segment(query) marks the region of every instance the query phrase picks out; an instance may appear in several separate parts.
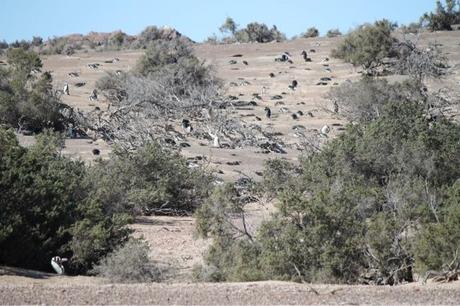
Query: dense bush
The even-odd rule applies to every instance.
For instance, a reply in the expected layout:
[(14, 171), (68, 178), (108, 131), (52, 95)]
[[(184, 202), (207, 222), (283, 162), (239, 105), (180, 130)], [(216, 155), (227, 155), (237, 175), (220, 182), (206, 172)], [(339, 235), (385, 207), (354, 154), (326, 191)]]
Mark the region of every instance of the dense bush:
[[(460, 156), (456, 153), (460, 148), (460, 125), (441, 116), (434, 118), (427, 116), (427, 102), (419, 83), (389, 85), (382, 81), (362, 81), (360, 90), (370, 86), (369, 92), (376, 92), (361, 100), (379, 98), (378, 115), (369, 120), (365, 119), (359, 124), (348, 126), (345, 132), (325, 145), (320, 152), (303, 158), (287, 180), (278, 162), (266, 164), (267, 190), (277, 184), (277, 211), (270, 221), (264, 222), (256, 234), (247, 235), (240, 224), (241, 207), (235, 204), (231, 190), (223, 190), (216, 199), (204, 205), (197, 213), (197, 225), (202, 236), (210, 235), (214, 239), (199, 278), (207, 275), (210, 280), (239, 280), (272, 279), (351, 283), (396, 284), (414, 279), (414, 272), (422, 273), (428, 269), (458, 270), (458, 208), (458, 181), (460, 177)], [(285, 185), (272, 179), (274, 174), (279, 173), (279, 181), (288, 181)], [(354, 95), (349, 101), (360, 100), (360, 95)], [(381, 90), (391, 92), (383, 94)]]
[(112, 282), (127, 283), (148, 282), (159, 281), (161, 275), (159, 269), (150, 262), (148, 255), (149, 251), (149, 247), (147, 243), (140, 240), (130, 239), (121, 246), (119, 246), (111, 253), (106, 256), (99, 264), (95, 266), (92, 272), (99, 276), (106, 278)]
[(64, 130), (68, 119), (64, 117), (61, 111), (65, 108), (52, 88), (52, 78), (50, 72), (40, 73), (42, 63), (38, 55), (31, 51), (26, 51), (20, 48), (13, 48), (8, 50), (7, 54), (8, 68), (0, 68), (0, 123), (16, 128), (30, 130), (28, 131), (38, 132), (46, 128), (51, 128), (57, 130)]
[[(43, 270), (50, 270), (50, 258), (57, 255), (70, 258), (67, 270), (72, 273), (85, 273), (115, 248), (127, 240), (131, 231), (126, 227), (136, 214), (188, 214), (201, 205), (212, 189), (212, 176), (199, 169), (189, 169), (185, 160), (176, 153), (170, 152), (156, 144), (150, 144), (136, 152), (114, 154), (110, 160), (104, 161), (100, 160), (91, 166), (85, 166), (81, 161), (73, 161), (62, 156), (59, 152), (63, 141), (48, 132), (37, 137), (37, 144), (28, 149), (19, 146), (13, 132), (0, 129), (0, 222), (0, 264)], [(118, 255), (113, 255), (112, 259), (116, 261)]]
[(234, 37), (239, 42), (252, 42), (265, 43), (275, 41), (283, 41), (286, 39), (285, 35), (278, 30), (276, 26), (274, 26), (270, 29), (266, 24), (255, 22), (253, 22), (246, 25), (246, 27), (235, 32)]
[(342, 36), (342, 34), (339, 29), (332, 29), (327, 32), (326, 36), (330, 38), (335, 37)]
[[(79, 161), (73, 161), (59, 155), (58, 139), (48, 133), (38, 137), (36, 144), (28, 149), (20, 147), (12, 131), (0, 129), (0, 207), (0, 264), (43, 270), (50, 270), (50, 258), (57, 255), (71, 258), (69, 271), (84, 272), (119, 243), (123, 242), (129, 232), (124, 227), (127, 221), (123, 214), (109, 213), (102, 203), (88, 197), (89, 186), (84, 183), (87, 175), (84, 164)], [(87, 241), (83, 246), (82, 240)]]
[(128, 212), (132, 214), (188, 214), (195, 210), (208, 195), (212, 185), (212, 176), (199, 168), (189, 169), (185, 159), (155, 143), (151, 143), (135, 152), (119, 152), (113, 155), (111, 159), (106, 161), (99, 161), (89, 172), (89, 184), (94, 186), (94, 191), (89, 195), (92, 199), (102, 202), (107, 206), (111, 213)]
[(417, 235), (417, 239), (415, 248), (416, 264), (417, 270), (422, 273), (429, 271), (449, 272), (460, 271), (459, 243), (460, 239), (460, 179), (447, 191), (447, 197), (445, 201), (445, 205), (438, 210), (434, 207), (435, 218), (431, 222), (424, 225), (422, 229)]
[(421, 90), (418, 82), (414, 81), (410, 82), (398, 83), (390, 84), (386, 79), (377, 79), (366, 77), (356, 82), (346, 82), (337, 87), (333, 88), (328, 94), (329, 98), (337, 103), (339, 109), (339, 113), (345, 117), (348, 121), (364, 123), (373, 121), (382, 115), (388, 101), (392, 100), (397, 101), (402, 104), (407, 102), (410, 99), (418, 99), (427, 103), (427, 98)]
[(5, 40), (1, 40), (3, 41), (0, 41), (0, 50), (5, 49), (6, 49), (10, 46), (9, 45)]
[(460, 23), (460, 7), (458, 1), (452, 0), (446, 0), (444, 6), (441, 1), (436, 1), (436, 8), (435, 12), (425, 13), (421, 19), (422, 23), (426, 23), (427, 27), (432, 31), (452, 30), (452, 25)]
[(301, 36), (305, 38), (309, 38), (318, 37), (319, 35), (319, 30), (317, 28), (313, 27), (309, 28), (308, 28), (306, 32), (302, 33)]
[(362, 65), (365, 69), (370, 70), (375, 69), (383, 64), (384, 59), (393, 56), (392, 52), (396, 39), (391, 36), (394, 26), (386, 20), (378, 21), (373, 25), (363, 25), (346, 36), (346, 37), (332, 53), (333, 56), (344, 60), (355, 65)]
[(229, 43), (238, 42), (246, 43), (251, 42), (265, 43), (274, 41), (278, 41), (277, 42), (286, 40), (286, 36), (278, 30), (274, 24), (272, 28), (269, 28), (265, 23), (252, 22), (246, 25), (246, 27), (238, 30), (238, 26), (232, 18), (228, 17), (223, 24), (219, 29), (223, 33), (229, 33), (231, 36), (223, 38), (223, 42)]

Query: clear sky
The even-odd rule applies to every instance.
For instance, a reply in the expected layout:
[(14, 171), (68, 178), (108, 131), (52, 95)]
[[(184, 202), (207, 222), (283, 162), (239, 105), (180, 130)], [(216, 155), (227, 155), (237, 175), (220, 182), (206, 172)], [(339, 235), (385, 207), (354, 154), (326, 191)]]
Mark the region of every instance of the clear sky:
[(332, 28), (339, 28), (343, 33), (360, 24), (384, 18), (404, 24), (417, 20), (425, 12), (434, 10), (436, 0), (267, 0), (133, 0), (0, 0), (0, 40), (10, 41), (25, 39), (29, 40), (34, 36), (49, 37), (75, 33), (85, 34), (91, 31), (106, 32), (120, 29), (129, 34), (137, 34), (148, 25), (171, 26), (196, 41), (202, 41), (214, 33), (219, 34), (218, 28), (229, 15), (241, 26), (253, 21), (263, 22), (270, 26), (275, 25), (289, 37), (299, 34), (311, 26), (317, 27), (322, 35)]

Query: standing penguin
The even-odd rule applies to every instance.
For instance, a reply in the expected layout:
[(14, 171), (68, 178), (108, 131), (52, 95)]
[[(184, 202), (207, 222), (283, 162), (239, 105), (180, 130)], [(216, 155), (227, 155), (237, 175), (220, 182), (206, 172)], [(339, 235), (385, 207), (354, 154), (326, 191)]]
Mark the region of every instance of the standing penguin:
[(64, 88), (63, 87), (64, 94), (69, 95), (70, 95), (69, 91), (69, 87), (68, 83), (65, 83)]
[(264, 110), (267, 118), (270, 119), (271, 117), (271, 111), (269, 107), (265, 107)]

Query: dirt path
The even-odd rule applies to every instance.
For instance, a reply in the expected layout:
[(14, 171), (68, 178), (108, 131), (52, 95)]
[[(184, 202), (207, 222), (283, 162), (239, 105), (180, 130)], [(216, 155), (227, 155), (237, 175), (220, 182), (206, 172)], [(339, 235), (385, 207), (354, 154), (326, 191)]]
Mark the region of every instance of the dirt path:
[(404, 285), (395, 287), (320, 285), (311, 286), (300, 284), (280, 282), (235, 283), (213, 284), (209, 283), (169, 284), (142, 284), (128, 285), (94, 284), (89, 285), (85, 283), (68, 285), (48, 285), (47, 282), (21, 285), (9, 285), (4, 283), (5, 279), (0, 278), (0, 304), (149, 304), (173, 305), (178, 304), (235, 305), (251, 304), (264, 305), (324, 304), (347, 305), (422, 305), (458, 305), (460, 298), (460, 282), (442, 285), (432, 284), (424, 286), (417, 284)]

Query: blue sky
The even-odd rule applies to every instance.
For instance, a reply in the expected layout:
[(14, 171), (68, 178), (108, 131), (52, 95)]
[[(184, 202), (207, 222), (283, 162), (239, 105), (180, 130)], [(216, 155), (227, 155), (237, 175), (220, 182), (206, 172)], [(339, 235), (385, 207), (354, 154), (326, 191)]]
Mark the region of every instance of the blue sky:
[(331, 28), (338, 28), (343, 32), (365, 22), (371, 22), (385, 17), (400, 24), (405, 24), (417, 20), (425, 12), (433, 10), (435, 6), (435, 0), (281, 0), (277, 1), (267, 0), (163, 0), (69, 0), (0, 0), (0, 40), (4, 39), (9, 42), (22, 39), (30, 40), (34, 35), (45, 38), (73, 33), (85, 34), (91, 31), (106, 32), (120, 29), (129, 34), (137, 34), (148, 25), (170, 26), (197, 41), (202, 41), (213, 33), (220, 34), (218, 29), (228, 15), (242, 26), (253, 21), (263, 22), (270, 26), (275, 25), (289, 37), (299, 34), (311, 26), (316, 26), (322, 35)]

